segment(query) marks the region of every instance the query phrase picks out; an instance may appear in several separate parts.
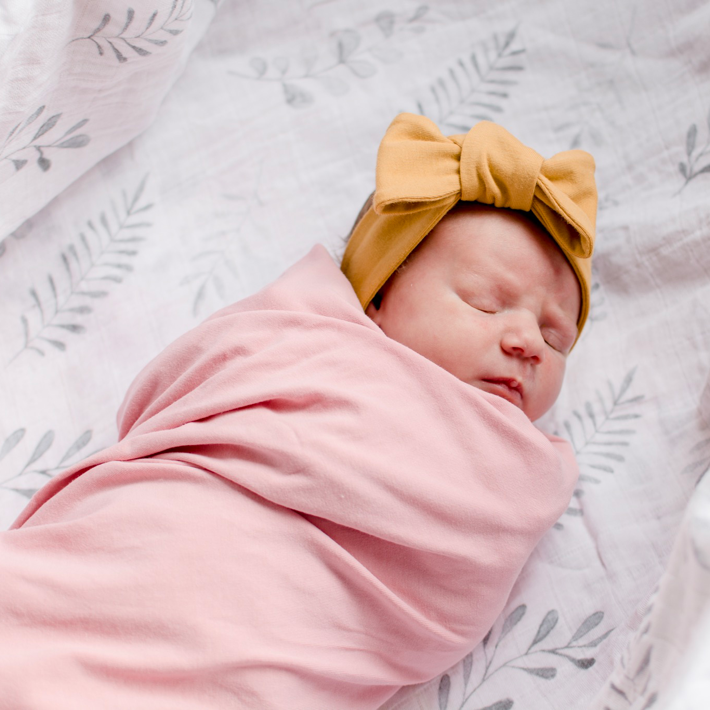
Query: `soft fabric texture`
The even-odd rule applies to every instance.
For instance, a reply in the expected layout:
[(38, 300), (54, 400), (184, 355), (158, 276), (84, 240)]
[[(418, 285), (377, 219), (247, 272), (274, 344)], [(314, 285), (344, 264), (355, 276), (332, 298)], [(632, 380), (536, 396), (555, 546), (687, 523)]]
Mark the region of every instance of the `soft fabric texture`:
[(318, 710), (376, 708), (401, 686), (434, 677), (476, 646), (493, 624), (532, 549), (567, 506), (578, 472), (569, 443), (540, 432), (515, 405), (472, 387), (388, 337), (364, 315), (353, 289), (322, 246), (318, 246), (264, 291), (223, 310), (181, 338), (148, 365), (131, 386), (119, 415), (120, 442), (58, 476), (35, 496), (10, 531), (0, 534), (0, 707), (61, 710), (77, 707), (222, 708)]
[(480, 121), (465, 134), (445, 137), (431, 119), (404, 112), (394, 119), (381, 142), (377, 156), (376, 189), (371, 206), (354, 229), (343, 258), (342, 269), (351, 282), (364, 309), (397, 268), (452, 207), (459, 201), (475, 201), (499, 207), (532, 212), (560, 247), (574, 269), (582, 289), (582, 305), (578, 322), (578, 332), (582, 330), (589, 311), (591, 283), (591, 258), (594, 244), (597, 201), (594, 158), (586, 151), (572, 150), (559, 153), (548, 160), (523, 144), (502, 127), (489, 121)]
[(183, 70), (188, 57), (212, 19), (216, 7), (211, 0), (154, 0), (148, 3), (125, 0), (7, 0), (0, 9), (0, 241), (94, 165), (141, 133), (153, 120), (163, 99)]

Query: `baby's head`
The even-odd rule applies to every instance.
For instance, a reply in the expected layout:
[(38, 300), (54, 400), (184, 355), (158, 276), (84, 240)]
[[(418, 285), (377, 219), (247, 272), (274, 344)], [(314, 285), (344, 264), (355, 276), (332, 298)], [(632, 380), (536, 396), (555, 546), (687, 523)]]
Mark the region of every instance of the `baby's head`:
[(579, 336), (589, 310), (590, 268), (596, 210), (593, 158), (582, 151), (567, 151), (546, 161), (495, 124), (479, 124), (466, 135), (443, 137), (431, 120), (402, 113), (391, 125), (378, 153), (377, 189), (358, 216), (341, 264), (368, 316), (390, 337), (407, 346), (474, 387), (499, 396), (519, 407), (533, 421), (550, 409), (561, 389), (567, 356)]
[(577, 325), (581, 304), (581, 288), (569, 261), (537, 221), (526, 213), (469, 202), (460, 202), (436, 226), (399, 269), (395, 271), (365, 310), (368, 316), (388, 335), (475, 387), (504, 398), (522, 409), (531, 420), (537, 419), (551, 407), (560, 392), (568, 353), (577, 338)]

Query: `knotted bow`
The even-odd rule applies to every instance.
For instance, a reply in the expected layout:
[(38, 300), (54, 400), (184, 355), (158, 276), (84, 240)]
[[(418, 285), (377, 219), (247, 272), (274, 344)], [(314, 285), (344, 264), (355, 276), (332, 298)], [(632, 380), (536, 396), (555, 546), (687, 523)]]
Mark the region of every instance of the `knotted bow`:
[(591, 258), (594, 242), (597, 196), (592, 155), (580, 150), (564, 151), (547, 160), (496, 124), (485, 121), (478, 123), (466, 134), (445, 137), (431, 120), (421, 116), (404, 113), (396, 117), (385, 134), (378, 152), (375, 194), (351, 233), (341, 265), (364, 309), (391, 275), (424, 238), (459, 200), (481, 202), (499, 207), (532, 212), (563, 251), (577, 276), (582, 290), (582, 305), (577, 326), (580, 333), (588, 315), (591, 284)]
[(489, 204), (499, 207), (533, 212), (567, 254), (583, 258), (592, 256), (597, 198), (594, 180), (594, 160), (590, 154), (580, 150), (563, 151), (547, 161), (534, 150), (524, 145), (501, 126), (487, 121), (478, 122), (467, 134), (445, 137), (431, 120), (421, 116), (403, 113), (396, 117), (385, 134), (378, 152), (374, 211), (383, 215), (406, 214), (449, 204), (452, 198)]

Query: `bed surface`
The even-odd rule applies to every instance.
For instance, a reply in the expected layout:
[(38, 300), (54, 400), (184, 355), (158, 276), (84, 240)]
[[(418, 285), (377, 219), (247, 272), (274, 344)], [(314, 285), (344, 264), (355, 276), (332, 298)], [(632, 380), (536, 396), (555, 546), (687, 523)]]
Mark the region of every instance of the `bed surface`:
[[(219, 308), (259, 290), (320, 242), (338, 259), (350, 226), (373, 184), (376, 147), (392, 117), (400, 111), (424, 113), (447, 134), (464, 132), (479, 119), (495, 120), (546, 157), (571, 147), (588, 150), (596, 157), (599, 206), (592, 306), (588, 326), (569, 360), (566, 384), (555, 408), (539, 425), (572, 441), (582, 473), (570, 507), (534, 552), (488, 639), (446, 674), (420, 687), (402, 689), (385, 707), (389, 710), (705, 708), (710, 702), (707, 600), (710, 589), (710, 481), (702, 476), (710, 464), (710, 216), (710, 77), (706, 45), (710, 6), (699, 2), (621, 4), (603, 0), (482, 3), (336, 0), (292, 3), (195, 0), (184, 5), (184, 24), (199, 23), (165, 75), (153, 118), (146, 112), (131, 124), (137, 136), (111, 153), (108, 139), (55, 151), (51, 171), (35, 161), (0, 172), (0, 433), (0, 524), (7, 529), (35, 490), (63, 468), (116, 441), (115, 413), (137, 372), (169, 343)], [(119, 82), (122, 69), (140, 77), (142, 61), (155, 60), (168, 45), (151, 44), (151, 54), (91, 50), (84, 57)], [(173, 3), (154, 1), (112, 9), (117, 34), (132, 9), (135, 25), (166, 16)], [(104, 145), (77, 177), (61, 165)], [(142, 110), (140, 90), (130, 99), (130, 80), (118, 106), (129, 115)], [(97, 28), (105, 14), (97, 2), (84, 21)], [(58, 111), (49, 106), (27, 130), (32, 132)], [(68, 135), (90, 134), (91, 121)], [(0, 63), (8, 61), (8, 46), (0, 45)]]

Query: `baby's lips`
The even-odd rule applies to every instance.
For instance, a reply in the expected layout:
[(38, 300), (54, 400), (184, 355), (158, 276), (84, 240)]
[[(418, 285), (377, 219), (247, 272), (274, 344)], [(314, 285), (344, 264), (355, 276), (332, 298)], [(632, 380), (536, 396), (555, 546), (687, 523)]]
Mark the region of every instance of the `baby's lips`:
[(484, 378), (482, 381), (487, 383), (493, 387), (493, 393), (502, 397), (519, 407), (522, 407), (524, 392), (523, 387), (519, 380), (512, 378)]

